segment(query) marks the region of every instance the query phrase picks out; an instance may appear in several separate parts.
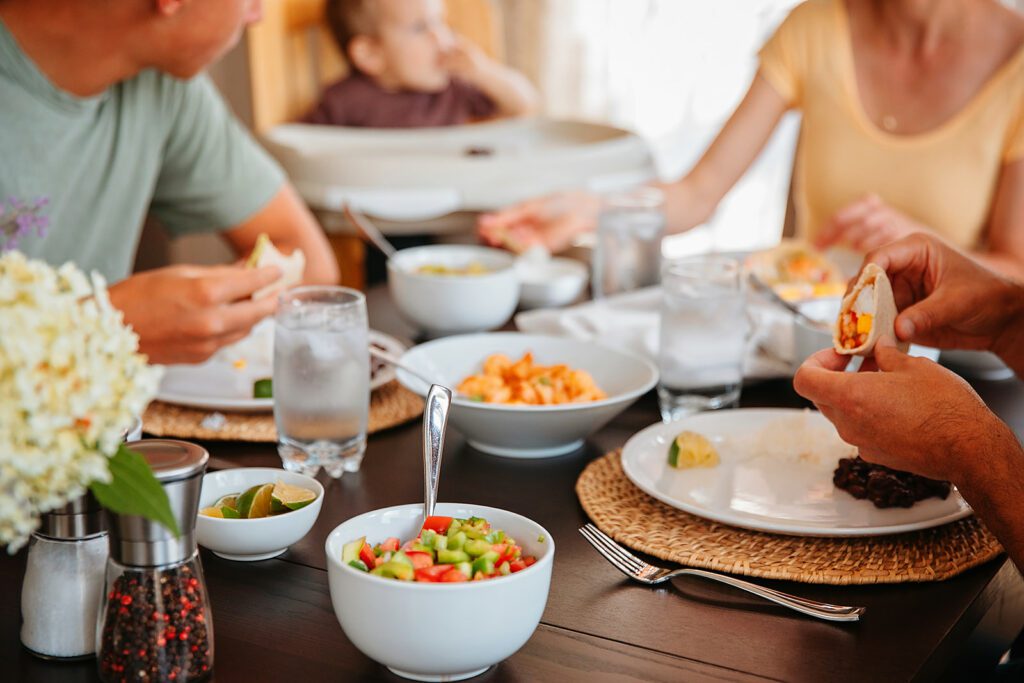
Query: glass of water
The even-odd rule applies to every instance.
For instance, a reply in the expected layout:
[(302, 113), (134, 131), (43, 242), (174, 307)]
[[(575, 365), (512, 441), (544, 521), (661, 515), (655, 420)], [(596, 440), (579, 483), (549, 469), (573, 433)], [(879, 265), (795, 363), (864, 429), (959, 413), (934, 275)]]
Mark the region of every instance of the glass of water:
[(285, 469), (315, 476), (321, 467), (332, 477), (341, 477), (345, 471), (358, 472), (365, 450), (370, 397), (367, 311), (364, 296), (359, 291), (341, 287), (300, 287), (282, 293), (276, 316), (273, 371), (274, 414), (279, 443), (278, 448)]
[(665, 219), (663, 211), (663, 194), (659, 189), (646, 187), (605, 196), (598, 220), (596, 240), (592, 263), (592, 294), (594, 299), (657, 284), (661, 265), (661, 244), (665, 229)]
[(663, 299), (661, 304), (659, 362), (660, 378), (658, 388), (659, 404), (663, 420), (667, 422), (694, 412), (735, 406), (740, 396), (744, 358), (749, 329), (740, 265), (736, 259), (707, 255), (671, 261), (662, 270)]

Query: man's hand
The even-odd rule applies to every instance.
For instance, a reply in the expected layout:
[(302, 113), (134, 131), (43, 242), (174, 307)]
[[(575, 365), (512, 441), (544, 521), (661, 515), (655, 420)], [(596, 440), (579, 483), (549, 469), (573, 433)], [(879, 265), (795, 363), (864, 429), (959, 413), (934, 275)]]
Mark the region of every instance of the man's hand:
[(519, 252), (537, 244), (542, 244), (553, 252), (563, 251), (572, 245), (573, 239), (578, 235), (595, 229), (601, 202), (597, 196), (582, 192), (564, 192), (524, 202), (497, 212), (483, 215), (478, 222), (478, 234), (485, 243)]
[(886, 204), (881, 198), (874, 194), (869, 194), (836, 212), (823, 227), (822, 231), (814, 240), (816, 246), (821, 249), (842, 243), (860, 252), (867, 252), (916, 233), (929, 232), (926, 227)]
[(990, 270), (944, 243), (935, 236), (915, 235), (868, 254), (864, 262), (874, 262), (886, 271), (892, 284), (899, 314), (895, 323), (896, 334), (901, 340), (935, 347), (993, 350), (1019, 372), (1024, 368), (1024, 350), (1020, 342), (1024, 340), (1024, 287)]
[(994, 431), (1006, 429), (965, 380), (927, 359), (910, 357), (898, 350), (891, 338), (884, 338), (876, 345), (874, 358), (879, 371), (843, 372), (849, 359), (829, 349), (819, 352), (806, 361), (794, 377), (794, 389), (812, 402), (833, 423), (844, 440), (860, 449), (861, 455), (867, 460), (936, 479), (957, 481), (963, 479), (964, 469)]
[(140, 338), (140, 351), (148, 355), (151, 362), (161, 364), (202, 362), (220, 348), (246, 336), (255, 324), (276, 310), (277, 297), (268, 297), (255, 301), (250, 299), (254, 292), (280, 278), (282, 273), (275, 267), (248, 269), (236, 266), (170, 266), (137, 274), (110, 287), (111, 303), (123, 312), (125, 322), (131, 325)]

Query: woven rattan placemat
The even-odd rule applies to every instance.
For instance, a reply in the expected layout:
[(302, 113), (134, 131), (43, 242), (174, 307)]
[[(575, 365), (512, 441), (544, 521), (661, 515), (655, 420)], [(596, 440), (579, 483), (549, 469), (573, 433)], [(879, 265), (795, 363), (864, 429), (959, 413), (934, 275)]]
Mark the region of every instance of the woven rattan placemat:
[[(274, 443), (278, 440), (272, 413), (216, 413), (212, 411), (195, 409), (154, 401), (143, 415), (144, 432), (155, 436), (212, 440), (225, 440)], [(397, 381), (393, 381), (372, 392), (368, 426), (368, 431), (372, 433), (404, 423), (421, 415), (423, 410), (423, 399), (401, 386)]]
[(626, 477), (621, 466), (620, 451), (613, 451), (589, 464), (577, 481), (576, 492), (585, 511), (600, 529), (626, 546), (674, 563), (753, 577), (839, 585), (936, 581), (950, 578), (999, 556), (1004, 551), (995, 537), (974, 517), (927, 530), (888, 536), (857, 538), (821, 538), (786, 536), (750, 531), (706, 520), (671, 507), (645, 494)]

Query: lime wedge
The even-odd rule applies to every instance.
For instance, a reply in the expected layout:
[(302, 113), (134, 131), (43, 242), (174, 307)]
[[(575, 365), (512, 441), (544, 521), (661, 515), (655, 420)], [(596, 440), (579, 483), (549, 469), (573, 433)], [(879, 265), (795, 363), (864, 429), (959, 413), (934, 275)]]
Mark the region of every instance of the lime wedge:
[(208, 507), (200, 510), (200, 514), (210, 517), (219, 518), (224, 518), (224, 516), (221, 509), (217, 507)]
[(276, 514), (297, 510), (308, 505), (316, 499), (316, 495), (314, 491), (300, 487), (287, 484), (279, 480), (274, 486), (271, 498), (271, 513)]
[(248, 510), (246, 517), (250, 519), (267, 517), (270, 513), (271, 503), (271, 496), (275, 485), (269, 483), (259, 487), (253, 498), (251, 505)]
[(236, 508), (241, 518), (245, 518), (249, 516), (249, 512), (256, 494), (258, 492), (262, 485), (257, 485), (248, 489), (240, 495), (238, 497), (236, 502), (237, 504)]
[(237, 510), (238, 508), (238, 502), (239, 494), (229, 494), (224, 496), (223, 496), (214, 503), (213, 507), (221, 508), (228, 507)]

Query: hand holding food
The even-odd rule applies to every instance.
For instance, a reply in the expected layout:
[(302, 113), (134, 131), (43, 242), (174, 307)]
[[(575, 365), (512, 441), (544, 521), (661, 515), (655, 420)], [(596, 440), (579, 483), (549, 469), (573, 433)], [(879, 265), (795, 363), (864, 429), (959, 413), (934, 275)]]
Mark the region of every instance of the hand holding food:
[(864, 267), (855, 285), (842, 302), (834, 334), (834, 345), (836, 352), (842, 355), (871, 356), (879, 338), (883, 335), (894, 337), (894, 323), (896, 316), (896, 305), (889, 279), (881, 268), (870, 263)]
[(274, 245), (266, 233), (261, 233), (258, 238), (255, 246), (246, 263), (246, 268), (260, 268), (268, 266), (276, 266), (281, 270), (282, 276), (279, 280), (262, 288), (253, 294), (254, 300), (277, 294), (301, 283), (303, 279), (306, 259), (302, 249), (295, 249), (288, 257), (281, 253)]
[(468, 376), (457, 386), (458, 391), (476, 401), (517, 405), (552, 405), (595, 401), (607, 398), (607, 394), (598, 387), (588, 372), (581, 370), (574, 370), (563, 364), (551, 366), (534, 365), (532, 353), (526, 353), (519, 361), (513, 362), (505, 354), (493, 354), (485, 360), (482, 374)]
[(221, 348), (245, 338), (255, 324), (275, 311), (277, 303), (274, 297), (254, 300), (253, 294), (281, 279), (282, 271), (274, 265), (250, 269), (234, 266), (195, 266), (177, 265), (139, 273), (110, 287), (111, 304), (123, 312), (125, 322), (131, 325), (140, 338), (140, 351), (148, 355), (151, 362), (164, 364), (201, 362)]

